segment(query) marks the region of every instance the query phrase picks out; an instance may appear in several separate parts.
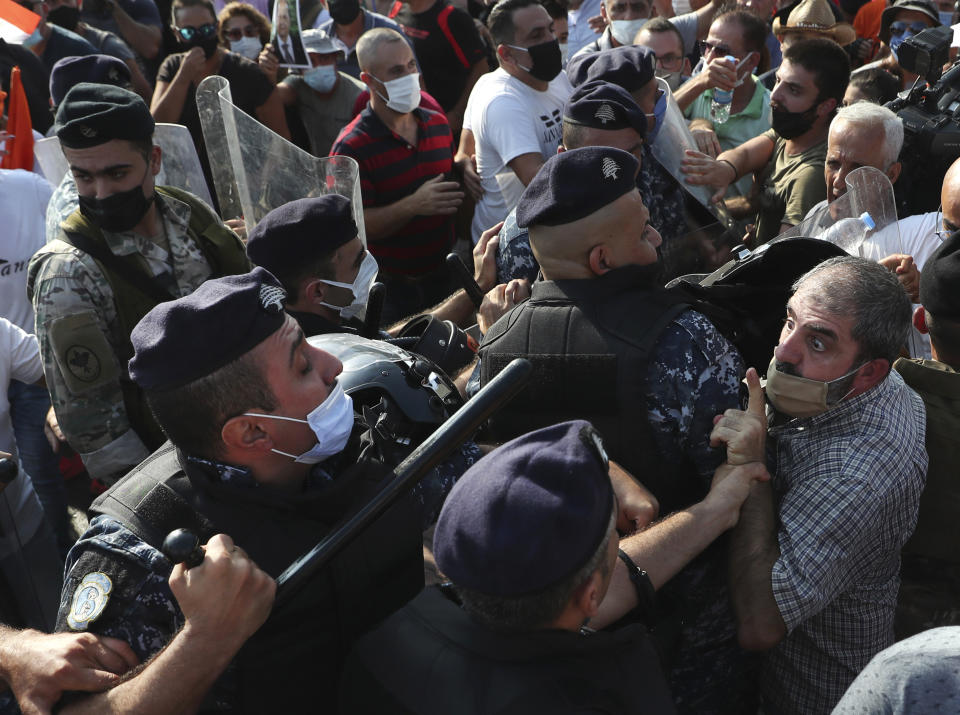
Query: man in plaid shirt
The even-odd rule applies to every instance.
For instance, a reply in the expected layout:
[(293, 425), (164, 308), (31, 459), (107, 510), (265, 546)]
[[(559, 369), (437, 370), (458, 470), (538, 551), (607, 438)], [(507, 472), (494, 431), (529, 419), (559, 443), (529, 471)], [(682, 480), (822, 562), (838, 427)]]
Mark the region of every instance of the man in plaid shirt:
[(905, 341), (910, 324), (911, 303), (893, 273), (862, 258), (845, 257), (828, 260), (797, 281), (781, 336), (767, 373), (766, 395), (773, 407), (769, 431), (759, 379), (754, 369), (746, 373), (751, 396), (747, 411), (728, 410), (715, 427), (711, 441), (727, 444), (728, 460), (735, 464), (766, 459), (774, 475), (772, 483), (754, 484), (731, 540), (730, 584), (741, 645), (765, 652), (761, 685), (764, 713), (829, 713), (855, 677), (876, 653), (893, 643), (893, 617), (899, 583), (900, 549), (914, 529), (927, 467), (924, 403), (890, 367)]

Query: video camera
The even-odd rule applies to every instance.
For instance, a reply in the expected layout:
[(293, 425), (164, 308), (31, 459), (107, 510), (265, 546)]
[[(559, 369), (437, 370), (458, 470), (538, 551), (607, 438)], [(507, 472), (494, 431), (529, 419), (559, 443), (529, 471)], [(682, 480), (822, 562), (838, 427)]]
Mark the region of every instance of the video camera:
[(904, 145), (901, 153), (903, 170), (897, 184), (897, 209), (900, 216), (937, 210), (940, 201), (941, 185), (947, 169), (960, 155), (960, 61), (943, 73), (942, 68), (948, 63), (953, 31), (950, 27), (929, 28), (900, 44), (897, 55), (901, 67), (922, 77), (905, 95), (885, 105), (897, 114), (904, 124)]

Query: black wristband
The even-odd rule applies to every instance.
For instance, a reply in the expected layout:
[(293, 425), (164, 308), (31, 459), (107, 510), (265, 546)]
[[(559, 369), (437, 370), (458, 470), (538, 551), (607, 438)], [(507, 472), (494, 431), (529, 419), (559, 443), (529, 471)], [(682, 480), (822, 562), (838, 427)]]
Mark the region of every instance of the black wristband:
[(738, 169), (731, 161), (724, 159), (718, 159), (717, 161), (727, 164), (734, 172), (734, 178), (732, 183), (737, 181), (740, 178)]
[(634, 587), (637, 596), (638, 606), (644, 618), (648, 623), (652, 623), (656, 609), (656, 597), (655, 590), (646, 572), (640, 569), (623, 550), (619, 548), (618, 557), (626, 567), (628, 576)]

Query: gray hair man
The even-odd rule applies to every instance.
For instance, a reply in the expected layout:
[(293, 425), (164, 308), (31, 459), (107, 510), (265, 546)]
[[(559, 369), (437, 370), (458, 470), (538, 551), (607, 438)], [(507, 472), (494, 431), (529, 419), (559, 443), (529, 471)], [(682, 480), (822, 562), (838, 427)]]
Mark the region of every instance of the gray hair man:
[(928, 459), (924, 448), (925, 412), (922, 401), (891, 368), (907, 336), (911, 314), (908, 296), (892, 274), (875, 263), (856, 257), (838, 257), (822, 263), (797, 281), (777, 348), (767, 371), (766, 394), (773, 410), (773, 425), (769, 430), (759, 378), (752, 368), (747, 374), (751, 400), (746, 411), (728, 410), (710, 435), (713, 444), (725, 443), (731, 464), (766, 460), (766, 436), (774, 440), (775, 477), (769, 485), (754, 484), (731, 540), (731, 592), (741, 646), (765, 652), (761, 685), (764, 710), (787, 713), (829, 712), (872, 656), (893, 643), (893, 618), (899, 584), (900, 550), (916, 524), (919, 498), (925, 482)]

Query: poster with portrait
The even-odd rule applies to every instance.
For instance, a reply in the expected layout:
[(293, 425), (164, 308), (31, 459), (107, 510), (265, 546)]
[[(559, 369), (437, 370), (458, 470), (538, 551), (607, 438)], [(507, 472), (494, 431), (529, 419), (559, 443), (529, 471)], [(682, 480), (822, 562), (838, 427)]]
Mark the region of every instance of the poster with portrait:
[(301, 34), (299, 0), (276, 0), (273, 10), (272, 21), (271, 42), (280, 59), (279, 66), (308, 68), (311, 66), (302, 42)]

